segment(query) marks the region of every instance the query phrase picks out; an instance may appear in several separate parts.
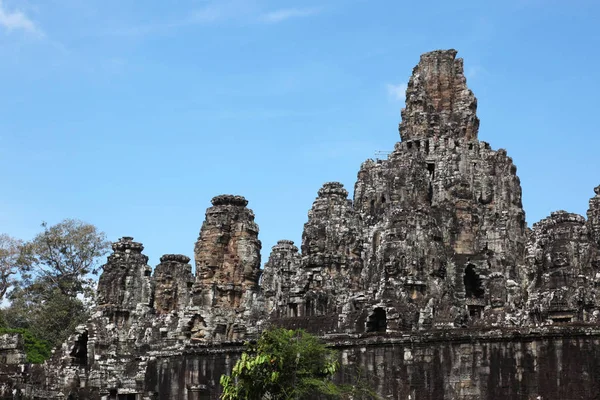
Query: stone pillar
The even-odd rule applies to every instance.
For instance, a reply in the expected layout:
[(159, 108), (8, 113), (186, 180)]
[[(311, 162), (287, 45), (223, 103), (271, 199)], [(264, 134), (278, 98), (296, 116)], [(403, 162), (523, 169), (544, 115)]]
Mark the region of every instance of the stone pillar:
[(17, 365), (25, 363), (26, 358), (23, 339), (21, 334), (14, 333), (8, 333), (0, 335), (0, 364), (7, 366), (10, 365)]

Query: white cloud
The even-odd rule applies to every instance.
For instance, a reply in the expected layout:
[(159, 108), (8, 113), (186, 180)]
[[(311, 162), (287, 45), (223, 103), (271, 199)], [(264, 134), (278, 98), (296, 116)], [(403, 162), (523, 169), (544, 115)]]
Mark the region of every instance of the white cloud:
[(118, 36), (144, 36), (178, 29), (193, 26), (209, 25), (224, 21), (237, 19), (253, 12), (254, 8), (253, 3), (245, 0), (221, 0), (219, 1), (209, 1), (203, 6), (190, 11), (181, 17), (169, 20), (161, 20), (145, 25), (131, 25), (121, 28), (112, 29), (107, 34)]
[(269, 23), (278, 23), (290, 19), (312, 16), (321, 13), (322, 8), (290, 8), (261, 13), (260, 8), (256, 2), (251, 0), (207, 0), (203, 6), (190, 11), (186, 14), (172, 20), (159, 20), (149, 24), (141, 25), (129, 25), (125, 27), (115, 27), (109, 30), (106, 34), (118, 36), (143, 36), (193, 26), (210, 25), (230, 21)]
[(404, 101), (406, 93), (407, 85), (406, 83), (400, 83), (398, 84), (387, 84), (386, 87), (388, 94), (392, 99), (400, 101)]
[(17, 10), (11, 11), (5, 8), (5, 7), (1, 0), (0, 1), (0, 25), (4, 28), (9, 31), (18, 30), (23, 30), (27, 32), (37, 34), (41, 34), (41, 32), (34, 22), (30, 19), (22, 12)]
[(201, 24), (210, 23), (235, 16), (240, 6), (233, 1), (227, 2), (222, 1), (209, 4), (192, 12), (185, 22), (187, 24)]
[(320, 9), (314, 8), (306, 8), (302, 9), (296, 8), (290, 8), (288, 9), (282, 9), (269, 12), (262, 15), (260, 19), (261, 21), (269, 23), (276, 23), (284, 21), (293, 18), (297, 18), (306, 17), (318, 14), (320, 11)]

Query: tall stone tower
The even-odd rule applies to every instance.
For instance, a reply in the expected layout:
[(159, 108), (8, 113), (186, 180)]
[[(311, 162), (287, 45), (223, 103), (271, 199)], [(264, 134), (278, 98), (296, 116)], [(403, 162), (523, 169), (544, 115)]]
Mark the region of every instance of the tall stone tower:
[(131, 313), (137, 312), (138, 314), (147, 312), (152, 306), (153, 290), (153, 285), (150, 277), (152, 269), (147, 263), (149, 258), (142, 253), (144, 247), (141, 243), (133, 241), (133, 237), (124, 237), (112, 244), (113, 253), (108, 258), (98, 282), (97, 301), (98, 307), (113, 318), (123, 320), (129, 319)]
[(501, 320), (513, 309), (506, 303), (511, 290), (525, 290), (511, 283), (519, 280), (525, 252), (525, 215), (522, 207), (520, 182), (514, 165), (504, 150), (493, 150), (489, 144), (478, 140), (479, 119), (476, 114), (477, 100), (466, 84), (462, 59), (456, 58), (456, 50), (439, 50), (422, 55), (409, 80), (400, 128), (401, 140), (386, 160), (368, 160), (362, 164), (355, 186), (353, 201), (346, 199), (348, 192), (338, 183), (327, 183), (319, 190), (303, 232), (302, 261), (289, 292), (289, 311), (282, 310), (278, 315), (321, 316), (335, 322), (330, 330), (360, 331), (398, 331), (439, 326), (463, 326), (483, 320)]
[(596, 186), (594, 190), (596, 195), (590, 199), (587, 215), (590, 233), (593, 240), (600, 247), (600, 186)]
[(406, 93), (406, 108), (401, 111), (402, 121), (400, 125), (400, 133), (403, 141), (418, 138), (422, 139), (434, 137), (443, 137), (456, 139), (476, 140), (479, 127), (479, 120), (476, 114), (477, 100), (472, 92), (466, 85), (466, 79), (463, 72), (463, 59), (456, 58), (457, 50), (439, 50), (426, 53), (421, 56), (419, 64), (413, 69), (413, 73), (409, 81)]
[(258, 238), (259, 227), (254, 221), (254, 213), (246, 207), (248, 202), (243, 196), (221, 195), (212, 199), (212, 207), (207, 209), (205, 219), (195, 246), (196, 279), (192, 292), (192, 304), (199, 309), (196, 324), (206, 325), (203, 338), (224, 339), (236, 339), (244, 336), (247, 330), (256, 329), (256, 326), (247, 326), (247, 320), (253, 313), (253, 298), (257, 297), (260, 272), (260, 254), (261, 244)]

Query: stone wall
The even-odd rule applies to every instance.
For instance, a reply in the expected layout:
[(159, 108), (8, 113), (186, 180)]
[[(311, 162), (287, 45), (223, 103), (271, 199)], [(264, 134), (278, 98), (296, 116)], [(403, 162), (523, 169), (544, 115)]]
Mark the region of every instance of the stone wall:
[(403, 399), (470, 399), (506, 400), (513, 399), (596, 399), (600, 392), (600, 383), (596, 378), (600, 372), (600, 337), (596, 329), (593, 333), (584, 329), (565, 329), (540, 331), (506, 330), (484, 332), (432, 332), (428, 334), (370, 338), (336, 341), (345, 370), (350, 375), (356, 374), (357, 365), (360, 372), (384, 398)]
[[(341, 336), (325, 338), (339, 352), (342, 369), (335, 379), (341, 383), (367, 383), (385, 398), (438, 400), (443, 399), (495, 400), (540, 399), (594, 399), (600, 392), (600, 383), (596, 378), (600, 373), (600, 330), (588, 328), (556, 328), (542, 330), (502, 330), (485, 332), (463, 331), (434, 331), (426, 334)], [(185, 400), (218, 399), (220, 393), (218, 384), (220, 376), (230, 371), (242, 348), (238, 346), (196, 347), (182, 354), (154, 358), (148, 364), (145, 376), (146, 392), (134, 398), (170, 399)], [(123, 395), (119, 399), (129, 398)]]

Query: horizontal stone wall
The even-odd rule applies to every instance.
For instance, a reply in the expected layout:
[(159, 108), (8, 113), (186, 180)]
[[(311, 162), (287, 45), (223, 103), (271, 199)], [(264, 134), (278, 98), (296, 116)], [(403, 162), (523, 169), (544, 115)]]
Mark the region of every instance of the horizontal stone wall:
[(224, 374), (229, 374), (243, 350), (240, 344), (229, 346), (191, 348), (188, 353), (176, 356), (157, 357), (149, 362), (146, 370), (145, 383), (147, 398), (159, 400), (199, 400), (218, 399), (220, 394), (220, 377)]
[[(459, 332), (440, 331), (417, 335), (371, 335), (327, 337), (327, 341), (340, 352), (341, 371), (337, 378), (339, 382), (351, 383), (358, 377), (363, 384), (368, 384), (386, 399), (419, 400), (459, 399), (464, 400), (487, 399), (491, 400), (528, 399), (594, 399), (600, 395), (600, 331), (584, 327), (571, 327), (535, 331), (505, 330), (482, 332), (464, 330)], [(193, 400), (198, 399), (219, 399), (219, 376), (231, 370), (243, 347), (234, 346), (194, 348), (177, 357), (159, 357), (149, 363), (146, 375), (146, 396), (159, 399)]]
[(513, 399), (594, 399), (600, 396), (600, 338), (598, 332), (568, 330), (544, 333), (511, 331), (483, 334), (462, 332), (462, 335), (449, 335), (441, 333), (431, 335), (388, 338), (384, 336), (368, 339), (336, 341), (336, 347), (341, 350), (341, 357), (347, 376), (359, 373), (385, 398), (434, 400), (445, 399), (473, 400), (478, 399), (500, 400)]

